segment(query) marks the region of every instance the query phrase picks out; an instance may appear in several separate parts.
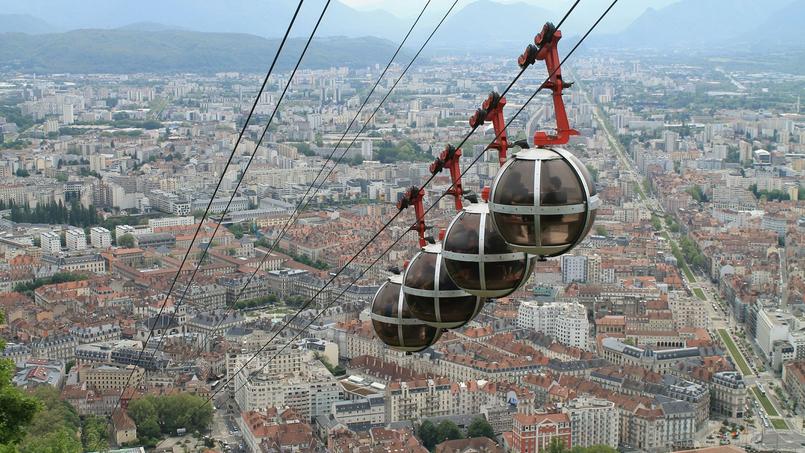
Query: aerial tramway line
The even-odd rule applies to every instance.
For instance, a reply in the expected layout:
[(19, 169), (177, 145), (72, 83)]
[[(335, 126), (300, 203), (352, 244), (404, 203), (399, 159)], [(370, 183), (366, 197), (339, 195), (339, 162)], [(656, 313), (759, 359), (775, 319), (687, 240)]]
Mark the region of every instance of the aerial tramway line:
[[(545, 61), (549, 76), (540, 88), (551, 90), (556, 120), (555, 133), (535, 132), (532, 146), (523, 140), (515, 144), (523, 149), (507, 157), (509, 145), (503, 111), (506, 102), (505, 95), (492, 92), (468, 121), (473, 130), (490, 120), (496, 133), (495, 139), (484, 151), (497, 150), (500, 167), (491, 187), (482, 189), (481, 200), (463, 189), (460, 166), (461, 149), (448, 145), (429, 169), (432, 176), (448, 168), (452, 183), (446, 194), (453, 196), (458, 213), (445, 231), (440, 232), (438, 242), (426, 236), (425, 210), (423, 206), (424, 188), (409, 188), (398, 203), (399, 211), (413, 206), (417, 220), (411, 229), (417, 232), (421, 249), (406, 266), (403, 274), (392, 275), (378, 290), (371, 303), (371, 321), (376, 334), (388, 347), (406, 352), (421, 351), (437, 342), (444, 329), (458, 328), (470, 322), (480, 311), (487, 298), (502, 297), (513, 293), (524, 285), (531, 273), (533, 261), (561, 255), (568, 252), (584, 239), (592, 227), (599, 202), (592, 179), (580, 160), (560, 146), (568, 143), (571, 136), (579, 134), (569, 124), (562, 96), (564, 90), (573, 84), (563, 81), (557, 45), (562, 35), (552, 23), (547, 23), (518, 59), (521, 72), (537, 61)], [(474, 202), (464, 206), (464, 198)]]
[[(501, 95), (491, 95), (470, 121), (471, 130), (455, 148), (448, 146), (431, 167), (431, 176), (418, 188), (412, 188), (400, 202), (396, 213), (292, 316), (217, 389), (195, 410), (209, 404), (215, 396), (251, 363), (279, 335), (408, 207), (414, 206), (417, 220), (411, 227), (418, 235), (422, 250), (415, 260), (422, 259), (428, 272), (415, 276), (409, 265), (405, 275), (392, 276), (379, 290), (372, 303), (372, 321), (376, 330), (383, 329), (385, 335), (378, 335), (390, 347), (408, 352), (421, 350), (435, 343), (445, 328), (455, 328), (467, 323), (477, 314), (486, 298), (509, 294), (519, 288), (528, 278), (534, 260), (565, 253), (584, 238), (592, 225), (598, 200), (586, 169), (568, 152), (556, 147), (567, 142), (576, 132), (569, 128), (561, 97), (563, 88), (570, 86), (561, 80), (560, 68), (619, 1), (614, 0), (582, 36), (563, 59), (559, 60), (556, 45), (561, 36), (558, 30), (581, 0), (576, 0), (555, 28), (548, 23), (519, 59), (521, 69)], [(474, 202), (464, 208), (463, 199), (473, 200), (475, 195), (463, 192), (460, 179), (486, 152), (479, 153), (462, 172), (458, 164), (462, 146), (480, 125), (491, 120), (497, 136), (485, 149), (497, 149), (501, 169), (491, 189), (482, 191), (484, 203)], [(534, 137), (534, 150), (525, 142), (514, 143), (525, 150), (507, 158), (508, 144), (505, 132), (511, 123), (538, 94), (545, 88), (552, 90), (557, 116), (557, 134), (536, 133)], [(529, 66), (540, 59), (546, 61), (550, 75), (504, 124), (502, 111), (506, 94)], [(446, 195), (453, 195), (459, 213), (444, 235), (440, 233), (441, 249), (426, 236), (425, 216)], [(425, 210), (422, 204), (424, 189), (445, 167), (450, 169), (452, 185)], [(501, 188), (501, 197), (495, 198), (495, 189), (509, 184), (501, 178), (514, 166), (521, 176), (532, 177), (533, 190), (514, 193), (514, 187)], [(323, 314), (323, 309), (263, 364), (257, 372), (271, 363)], [(353, 285), (402, 239), (401, 235), (352, 280)], [(456, 4), (455, 0), (421, 47), (416, 58)], [(464, 238), (476, 236), (480, 247), (467, 250)], [(547, 168), (543, 175), (542, 168), (547, 161), (558, 161), (567, 167)], [(519, 225), (510, 229), (511, 237), (499, 231), (497, 221), (502, 225)], [(345, 288), (324, 307), (329, 308), (345, 294)], [(413, 314), (406, 296), (413, 302), (414, 309), (424, 320)], [(550, 184), (540, 183), (546, 174)], [(521, 212), (510, 207), (526, 207)], [(512, 223), (507, 215), (517, 215)], [(387, 311), (374, 310), (382, 305)], [(405, 294), (406, 276), (410, 276)], [(473, 278), (476, 267), (479, 278)], [(502, 213), (498, 221), (492, 217)], [(558, 185), (552, 176), (559, 176)]]

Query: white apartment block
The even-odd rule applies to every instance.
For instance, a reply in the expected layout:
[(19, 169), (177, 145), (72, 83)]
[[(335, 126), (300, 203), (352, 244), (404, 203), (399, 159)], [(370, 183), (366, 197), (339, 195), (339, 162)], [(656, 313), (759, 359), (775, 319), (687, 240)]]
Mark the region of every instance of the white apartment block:
[(583, 305), (571, 302), (560, 302), (541, 304), (536, 301), (522, 301), (518, 311), (517, 324), (518, 328), (538, 331), (552, 337), (557, 341), (567, 346), (577, 347), (583, 349), (588, 349), (589, 333), (589, 324), (586, 310)]
[(396, 381), (389, 383), (386, 387), (386, 423), (450, 415), (454, 414), (451, 410), (452, 393), (450, 380), (445, 378), (431, 379), (419, 381)]
[(116, 225), (115, 232), (116, 238), (120, 238), (122, 236), (126, 234), (130, 234), (135, 237), (139, 235), (149, 234), (153, 234), (153, 229), (149, 226), (142, 226), (120, 225)]
[(789, 325), (794, 323), (794, 317), (790, 314), (781, 310), (776, 310), (760, 309), (757, 316), (756, 333), (755, 341), (767, 359), (771, 361), (773, 345), (775, 341), (784, 340), (788, 339), (789, 333)]
[(112, 240), (111, 233), (108, 229), (101, 227), (93, 227), (90, 231), (90, 240), (91, 244), (94, 248), (105, 249), (109, 248), (112, 244)]
[(71, 251), (76, 251), (85, 250), (87, 247), (87, 239), (84, 230), (80, 229), (69, 229), (65, 235), (67, 248)]
[(297, 411), (303, 419), (309, 420), (320, 415), (328, 415), (332, 408), (333, 404), (340, 400), (342, 391), (338, 382), (317, 359), (316, 361), (307, 363), (304, 370), (301, 374), (281, 375), (270, 373), (265, 370), (259, 370), (260, 364), (253, 368), (249, 366), (245, 372), (238, 373), (235, 377), (235, 400), (241, 411), (250, 411), (263, 410), (269, 407), (283, 408), (289, 407)]
[(563, 255), (561, 260), (562, 280), (564, 284), (575, 282), (587, 282), (587, 256), (567, 255)]
[(40, 246), (43, 252), (51, 254), (56, 254), (60, 253), (61, 249), (61, 240), (59, 235), (53, 232), (43, 232), (40, 236)]
[(188, 226), (192, 225), (196, 222), (193, 216), (180, 216), (178, 217), (168, 217), (152, 219), (148, 219), (148, 225), (151, 229), (167, 227)]
[(566, 413), (571, 421), (571, 437), (573, 446), (588, 447), (595, 445), (606, 445), (616, 449), (619, 442), (619, 413), (613, 402), (592, 397), (580, 397), (570, 401), (562, 408), (562, 412)]

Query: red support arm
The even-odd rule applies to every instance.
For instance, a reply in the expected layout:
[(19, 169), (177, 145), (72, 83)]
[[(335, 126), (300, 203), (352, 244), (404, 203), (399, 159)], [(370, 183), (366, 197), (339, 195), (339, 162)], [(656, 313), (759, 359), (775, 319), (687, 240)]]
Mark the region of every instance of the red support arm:
[(562, 37), (561, 31), (557, 29), (550, 23), (546, 23), (541, 32), (533, 38), (535, 45), (529, 45), (524, 52), (518, 59), (518, 64), (522, 67), (532, 64), (537, 60), (545, 61), (549, 76), (547, 81), (541, 86), (552, 91), (553, 102), (557, 126), (555, 134), (550, 134), (540, 131), (535, 132), (534, 139), (534, 145), (538, 147), (547, 147), (553, 145), (560, 145), (568, 143), (570, 136), (580, 134), (574, 129), (570, 128), (562, 96), (562, 90), (572, 85), (563, 81), (561, 71), (561, 61), (558, 54), (558, 42)]
[(447, 193), (454, 196), (456, 210), (459, 211), (463, 208), (462, 199), (464, 193), (461, 180), (460, 159), (462, 153), (460, 148), (456, 149), (451, 145), (447, 145), (439, 157), (430, 165), (429, 170), (434, 175), (440, 172), (445, 168), (449, 169), (452, 185)]
[(414, 207), (416, 219), (416, 225), (410, 229), (418, 233), (420, 247), (424, 247), (427, 243), (425, 236), (425, 232), (427, 228), (424, 219), (425, 213), (423, 201), (425, 193), (424, 189), (415, 187), (410, 187), (403, 195), (397, 203), (397, 207), (400, 211), (412, 206)]
[(491, 120), (495, 131), (495, 139), (488, 149), (494, 149), (498, 151), (499, 163), (502, 167), (507, 158), (508, 143), (505, 119), (503, 113), (503, 108), (506, 103), (506, 98), (501, 96), (496, 92), (492, 92), (483, 103), (481, 108), (476, 111), (470, 119), (469, 123), (472, 128), (476, 128), (484, 124), (486, 120)]

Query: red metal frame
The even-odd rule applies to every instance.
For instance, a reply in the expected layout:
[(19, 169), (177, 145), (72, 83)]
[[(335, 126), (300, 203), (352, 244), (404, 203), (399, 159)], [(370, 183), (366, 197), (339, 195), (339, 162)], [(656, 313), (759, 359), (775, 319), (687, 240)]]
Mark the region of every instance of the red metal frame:
[(406, 191), (397, 203), (397, 207), (400, 211), (412, 206), (414, 207), (416, 219), (416, 225), (411, 227), (411, 230), (418, 232), (420, 248), (428, 244), (425, 236), (425, 232), (427, 228), (424, 219), (425, 213), (423, 201), (425, 193), (423, 188), (412, 187), (406, 190)]
[(491, 92), (488, 97), (483, 103), (481, 108), (476, 111), (469, 120), (469, 124), (473, 128), (481, 126), (488, 120), (492, 121), (495, 132), (495, 140), (486, 149), (497, 149), (500, 166), (504, 164), (507, 158), (508, 142), (505, 119), (503, 113), (503, 108), (506, 104), (506, 99), (495, 92)]
[(550, 23), (546, 23), (541, 31), (534, 39), (534, 45), (529, 45), (524, 52), (518, 59), (518, 64), (522, 67), (528, 66), (538, 60), (545, 61), (549, 76), (547, 81), (541, 86), (552, 91), (553, 102), (557, 126), (554, 134), (538, 131), (534, 133), (534, 145), (538, 147), (548, 147), (552, 145), (560, 145), (568, 143), (570, 136), (579, 135), (578, 131), (570, 127), (562, 97), (562, 90), (572, 85), (563, 81), (561, 71), (561, 61), (558, 54), (558, 42), (562, 36), (561, 31), (557, 29)]
[(460, 160), (462, 153), (460, 148), (457, 149), (448, 144), (436, 160), (430, 165), (429, 170), (433, 175), (442, 171), (445, 167), (449, 169), (452, 185), (452, 187), (446, 192), (454, 197), (455, 207), (458, 212), (463, 208), (462, 199), (464, 193), (461, 179)]

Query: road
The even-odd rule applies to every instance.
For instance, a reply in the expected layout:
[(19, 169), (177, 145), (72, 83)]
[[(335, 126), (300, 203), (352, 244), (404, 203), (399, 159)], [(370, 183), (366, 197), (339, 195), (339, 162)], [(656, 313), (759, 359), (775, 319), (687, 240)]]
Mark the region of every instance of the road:
[[(712, 338), (718, 338), (718, 331), (723, 329), (736, 345), (740, 356), (748, 363), (751, 373), (744, 373), (744, 379), (748, 388), (759, 383), (769, 390), (772, 385), (781, 387), (781, 380), (769, 371), (762, 370), (763, 364), (753, 347), (747, 348), (743, 341), (737, 338), (737, 323), (733, 320), (731, 311), (718, 295), (718, 289), (706, 275), (686, 275), (681, 271), (683, 282), (696, 300), (700, 300), (696, 292), (704, 295), (703, 301), (708, 315), (708, 329)], [(609, 128), (603, 112), (599, 106), (591, 100), (587, 91), (582, 91), (586, 99), (593, 107), (593, 117), (605, 134), (610, 146), (615, 152), (624, 174), (639, 188), (640, 200), (646, 208), (659, 217), (665, 217), (667, 213), (659, 201), (650, 193), (642, 192), (642, 180), (619, 140)], [(779, 415), (778, 417), (769, 417), (759, 405), (752, 404), (755, 413), (763, 411), (766, 419), (777, 418), (786, 418), (789, 430), (776, 428), (769, 422), (767, 428), (761, 421), (757, 421), (760, 435), (757, 439), (766, 446), (779, 443), (784, 444), (799, 444), (800, 440), (805, 441), (805, 437), (790, 430), (802, 431), (803, 417), (793, 417), (784, 408), (773, 391), (768, 391), (767, 396)], [(678, 235), (671, 232), (664, 222), (660, 222), (660, 234), (666, 238), (670, 244), (677, 246)], [(733, 362), (737, 364), (737, 359), (733, 358)], [(755, 398), (750, 399), (754, 404)], [(781, 260), (781, 267), (785, 263)], [(684, 263), (680, 263), (680, 270)]]
[(222, 444), (229, 445), (231, 453), (239, 453), (247, 451), (238, 447), (244, 442), (240, 433), (235, 431), (238, 427), (235, 419), (236, 413), (228, 407), (227, 403), (229, 399), (225, 392), (221, 392), (215, 399), (215, 408), (213, 418), (211, 436), (218, 442)]

